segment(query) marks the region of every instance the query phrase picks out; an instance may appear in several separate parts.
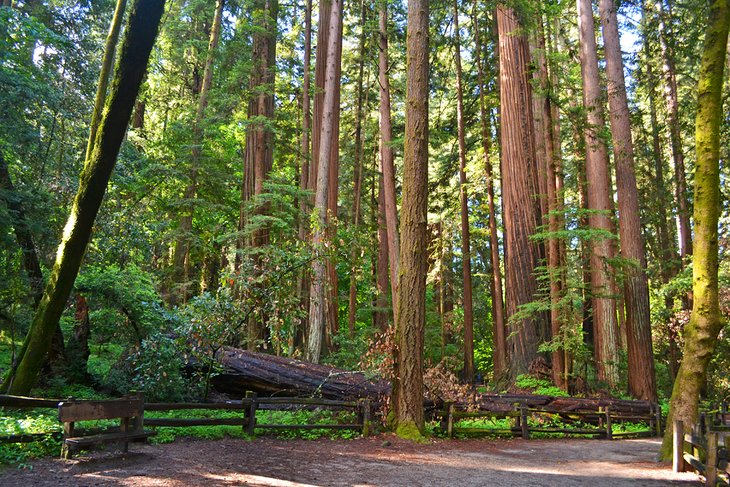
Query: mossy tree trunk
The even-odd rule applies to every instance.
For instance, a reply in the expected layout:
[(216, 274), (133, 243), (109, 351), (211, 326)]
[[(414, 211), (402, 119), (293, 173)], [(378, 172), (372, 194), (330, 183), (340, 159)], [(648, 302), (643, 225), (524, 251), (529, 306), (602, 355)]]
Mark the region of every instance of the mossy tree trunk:
[(117, 0), (115, 10), (106, 40), (104, 53), (97, 89), (90, 127), (85, 158), (87, 160), (92, 152), (101, 118), (107, 94), (109, 80), (112, 68), (124, 13), (126, 6), (127, 0)]
[(400, 437), (419, 440), (424, 431), (423, 388), (423, 349), (424, 345), (427, 257), (428, 141), (429, 39), (429, 0), (408, 0), (408, 28), (406, 46), (407, 69), (403, 185), (398, 293), (398, 309), (396, 314), (397, 380), (396, 431)]
[[(698, 101), (695, 130), (696, 150), (694, 205), (695, 236), (693, 243), (694, 256), (693, 265), (693, 306), (689, 324), (685, 327), (683, 358), (673, 388), (667, 425), (671, 425), (675, 419), (683, 421), (687, 428), (697, 420), (699, 396), (706, 379), (708, 364), (714, 352), (718, 336), (724, 324), (720, 313), (718, 290), (718, 226), (721, 207), (720, 200), (720, 179), (719, 158), (723, 76), (730, 23), (730, 0), (713, 0), (710, 5), (708, 24), (701, 61), (698, 86)], [(671, 459), (672, 437), (672, 428), (667, 426), (662, 447), (662, 457)]]
[(97, 134), (93, 150), (86, 161), (80, 177), (79, 187), (57, 253), (56, 262), (24, 343), (22, 356), (14, 375), (7, 376), (1, 390), (9, 393), (23, 395), (28, 394), (35, 383), (51, 344), (52, 336), (65, 307), (91, 236), (91, 231), (119, 152), (145, 71), (164, 8), (165, 0), (136, 0), (131, 9), (119, 60), (117, 64), (111, 89)]

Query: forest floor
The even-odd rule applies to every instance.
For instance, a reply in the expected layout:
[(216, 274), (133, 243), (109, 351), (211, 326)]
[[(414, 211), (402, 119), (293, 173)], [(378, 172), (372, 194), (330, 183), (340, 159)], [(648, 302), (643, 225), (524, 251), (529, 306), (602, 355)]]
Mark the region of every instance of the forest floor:
[(285, 440), (262, 438), (249, 441), (238, 439), (212, 440), (178, 440), (173, 443), (158, 445), (131, 444), (129, 454), (106, 452), (86, 453), (72, 460), (46, 459), (33, 462), (30, 469), (0, 471), (0, 486), (190, 486), (199, 485), (288, 487), (343, 486), (359, 487), (374, 486), (628, 486), (696, 485), (698, 477), (691, 473), (674, 474), (670, 466), (655, 462), (659, 439), (623, 440), (619, 441), (567, 439), (557, 440), (433, 440), (426, 444), (415, 444), (386, 435), (352, 440)]

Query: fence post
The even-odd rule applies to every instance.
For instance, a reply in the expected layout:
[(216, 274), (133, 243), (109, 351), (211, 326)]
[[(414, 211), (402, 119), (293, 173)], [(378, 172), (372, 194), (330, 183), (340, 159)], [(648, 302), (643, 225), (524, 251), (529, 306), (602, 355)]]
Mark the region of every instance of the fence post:
[(448, 409), (447, 430), (447, 434), (449, 438), (453, 438), (453, 430), (455, 405), (452, 401), (451, 403), (448, 403)]
[(655, 430), (657, 438), (662, 436), (662, 413), (660, 405), (657, 403), (655, 403)]
[(361, 400), (362, 414), (362, 433), (363, 437), (369, 436), (370, 424), (370, 415), (371, 411), (370, 400), (366, 398), (366, 399)]
[(613, 439), (612, 424), (610, 413), (610, 408), (608, 405), (605, 409), (605, 421), (606, 433), (606, 437), (609, 441)]
[(251, 391), (246, 391), (246, 399), (250, 399), (250, 403), (248, 411), (248, 422), (246, 426), (246, 434), (253, 437), (254, 433), (256, 422), (256, 413), (258, 405), (257, 394)]
[(684, 425), (682, 421), (675, 419), (673, 422), (673, 472), (685, 472), (684, 455)]
[(448, 428), (448, 423), (449, 409), (451, 402), (452, 401), (445, 401), (444, 404), (443, 409), (439, 412), (441, 412), (441, 418), (440, 427), (442, 431), (446, 432)]
[(525, 439), (529, 439), (529, 430), (527, 416), (527, 408), (525, 403), (520, 403), (519, 409), (520, 415), (520, 422), (522, 438)]
[(718, 436), (716, 432), (711, 431), (707, 433), (706, 467), (706, 485), (708, 486), (715, 487), (717, 482), (718, 446)]

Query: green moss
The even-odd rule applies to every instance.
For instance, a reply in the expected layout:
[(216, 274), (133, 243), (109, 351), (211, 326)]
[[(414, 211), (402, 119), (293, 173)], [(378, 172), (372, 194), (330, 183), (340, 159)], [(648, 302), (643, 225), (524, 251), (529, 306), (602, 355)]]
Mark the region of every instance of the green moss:
[(418, 427), (414, 422), (408, 421), (410, 422), (406, 422), (398, 424), (396, 431), (397, 436), (404, 439), (418, 443), (426, 443), (427, 439), (425, 435)]
[(392, 407), (388, 412), (386, 418), (386, 424), (388, 429), (393, 431), (397, 428), (397, 424), (395, 412)]

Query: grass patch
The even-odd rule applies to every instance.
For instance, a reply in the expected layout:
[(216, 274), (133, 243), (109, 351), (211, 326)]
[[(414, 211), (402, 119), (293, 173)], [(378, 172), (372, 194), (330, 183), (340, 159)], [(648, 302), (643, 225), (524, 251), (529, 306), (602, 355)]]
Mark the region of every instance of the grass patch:
[[(355, 413), (324, 411), (280, 411), (258, 410), (257, 415), (257, 424), (283, 424), (287, 425), (355, 423), (357, 419)], [(243, 427), (239, 426), (225, 426), (150, 427), (159, 433), (149, 440), (153, 443), (169, 443), (180, 437), (188, 437), (205, 439), (240, 438), (249, 438)], [(323, 428), (310, 430), (284, 429), (269, 429), (255, 428), (255, 434), (287, 439), (302, 439), (337, 438), (350, 439), (360, 436), (360, 430), (335, 430)], [(215, 411), (198, 410), (181, 410), (164, 412), (157, 411), (148, 413), (147, 417), (184, 419), (201, 418), (241, 418), (244, 411), (232, 411), (226, 410)]]

